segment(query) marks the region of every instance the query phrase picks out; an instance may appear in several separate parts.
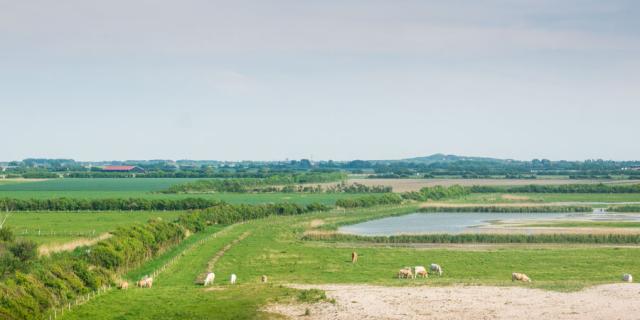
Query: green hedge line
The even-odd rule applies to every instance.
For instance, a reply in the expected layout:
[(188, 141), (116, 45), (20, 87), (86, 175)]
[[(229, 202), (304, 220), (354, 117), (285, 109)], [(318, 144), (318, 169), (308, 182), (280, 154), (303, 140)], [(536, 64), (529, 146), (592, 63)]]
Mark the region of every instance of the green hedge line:
[(611, 184), (577, 184), (555, 185), (534, 185), (512, 186), (473, 186), (469, 188), (472, 193), (497, 193), (501, 192), (518, 193), (640, 193), (640, 184), (619, 184), (615, 185)]
[(462, 206), (458, 207), (423, 207), (418, 209), (418, 212), (432, 213), (441, 212), (455, 212), (476, 213), (480, 212), (485, 213), (554, 213), (577, 212), (592, 212), (594, 208), (586, 206), (531, 206), (527, 207), (511, 206)]
[(611, 206), (606, 209), (607, 211), (614, 212), (640, 212), (640, 205), (622, 205), (620, 206)]
[[(244, 178), (214, 179), (200, 180), (174, 185), (162, 192), (169, 193), (202, 192), (236, 192), (240, 193), (253, 192), (259, 192), (264, 188), (276, 185), (286, 185), (308, 183), (314, 183), (333, 182), (343, 180), (347, 178), (346, 174), (339, 172), (306, 172), (304, 173), (299, 173), (275, 175), (264, 178)], [(273, 193), (273, 189), (266, 189)]]
[(0, 211), (19, 211), (117, 211), (180, 210), (203, 209), (219, 204), (220, 201), (211, 199), (199, 198), (171, 199), (156, 199), (134, 198), (123, 199), (119, 198), (109, 199), (92, 199), (70, 198), (29, 199), (0, 198)]
[(456, 198), (464, 196), (470, 194), (470, 188), (457, 185), (447, 187), (440, 186), (430, 187), (426, 187), (421, 189), (417, 192), (406, 192), (401, 194), (404, 199), (416, 200), (417, 201), (440, 200), (450, 198)]
[(340, 199), (336, 201), (336, 206), (344, 208), (361, 208), (370, 207), (378, 205), (383, 205), (398, 204), (404, 201), (400, 195), (391, 193), (386, 193), (388, 194), (367, 196), (352, 198), (344, 199)]
[(509, 243), (575, 243), (598, 244), (640, 244), (640, 234), (599, 234), (595, 235), (589, 234), (536, 234), (532, 235), (522, 234), (436, 234), (410, 235), (378, 236), (365, 236), (337, 233), (332, 233), (326, 234), (322, 233), (316, 234), (313, 233), (304, 235), (302, 240), (318, 240), (322, 241), (387, 243), (391, 244), (398, 243)]

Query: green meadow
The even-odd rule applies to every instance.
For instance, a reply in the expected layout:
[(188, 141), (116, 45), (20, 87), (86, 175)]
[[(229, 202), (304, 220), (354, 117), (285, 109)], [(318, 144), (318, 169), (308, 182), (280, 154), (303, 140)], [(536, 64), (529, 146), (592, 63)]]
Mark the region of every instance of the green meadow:
[[(174, 256), (180, 257), (175, 264), (158, 276), (152, 289), (113, 290), (65, 314), (65, 319), (122, 319), (126, 318), (147, 319), (242, 319), (274, 317), (261, 311), (266, 303), (280, 301), (295, 301), (306, 294), (282, 286), (290, 283), (307, 284), (343, 283), (348, 284), (373, 284), (395, 286), (470, 284), (507, 286), (520, 285), (512, 283), (510, 276), (513, 271), (526, 272), (534, 281), (530, 286), (549, 290), (572, 291), (596, 284), (616, 282), (622, 272), (640, 273), (640, 249), (632, 247), (568, 246), (549, 248), (523, 247), (450, 250), (446, 248), (429, 249), (405, 247), (385, 247), (346, 243), (331, 243), (301, 240), (303, 233), (322, 223), (339, 224), (346, 220), (353, 221), (405, 212), (407, 208), (376, 208), (345, 213), (341, 211), (308, 214), (300, 216), (273, 217), (223, 228), (213, 227), (191, 239), (177, 250), (172, 251), (127, 274), (130, 280), (135, 280)], [(206, 269), (207, 262), (225, 246), (247, 231), (249, 236), (232, 246), (215, 265), (216, 281), (212, 288), (205, 289), (194, 283), (195, 278)], [(445, 272), (441, 278), (433, 275), (426, 279), (396, 279), (397, 270), (408, 265), (427, 265), (432, 262), (441, 264)], [(238, 284), (230, 286), (228, 279), (231, 273), (238, 274)], [(350, 255), (355, 249), (360, 257), (356, 264), (351, 264)], [(269, 284), (260, 284), (262, 274), (269, 276)], [(216, 232), (220, 235), (207, 241), (198, 241)], [(593, 265), (608, 265), (605, 272)]]

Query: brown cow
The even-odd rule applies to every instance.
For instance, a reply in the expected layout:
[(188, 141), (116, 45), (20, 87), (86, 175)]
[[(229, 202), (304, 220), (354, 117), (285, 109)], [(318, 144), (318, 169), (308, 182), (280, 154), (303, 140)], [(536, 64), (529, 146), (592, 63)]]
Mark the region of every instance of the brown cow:
[(351, 256), (352, 263), (356, 263), (358, 259), (358, 254), (354, 251)]
[(406, 267), (404, 268), (399, 270), (398, 274), (398, 278), (413, 278), (413, 274), (411, 269), (410, 267)]

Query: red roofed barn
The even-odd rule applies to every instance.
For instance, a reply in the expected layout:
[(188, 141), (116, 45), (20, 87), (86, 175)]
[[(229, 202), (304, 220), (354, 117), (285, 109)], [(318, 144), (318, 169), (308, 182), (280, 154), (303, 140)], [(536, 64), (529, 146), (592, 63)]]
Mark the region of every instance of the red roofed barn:
[(106, 172), (125, 172), (140, 173), (144, 173), (145, 171), (144, 169), (136, 166), (104, 166), (101, 171)]

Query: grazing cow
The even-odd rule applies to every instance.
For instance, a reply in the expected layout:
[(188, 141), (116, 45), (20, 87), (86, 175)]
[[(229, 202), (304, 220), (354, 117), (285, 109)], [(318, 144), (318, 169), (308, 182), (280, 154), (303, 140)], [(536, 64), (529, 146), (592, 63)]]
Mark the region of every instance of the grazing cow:
[(267, 283), (268, 281), (268, 279), (266, 275), (262, 275), (261, 280), (262, 283)]
[(212, 272), (210, 272), (206, 275), (203, 286), (209, 286), (207, 285), (213, 284), (215, 278), (215, 274)]
[(235, 284), (237, 280), (237, 278), (236, 274), (231, 274), (230, 281), (231, 284)]
[(631, 274), (623, 274), (622, 279), (622, 281), (631, 283), (632, 281), (633, 283), (633, 278)]
[(118, 287), (122, 290), (124, 290), (128, 289), (129, 285), (130, 284), (126, 281), (122, 281), (122, 283), (121, 281)]
[(352, 252), (351, 259), (352, 259), (352, 263), (356, 263), (358, 259), (358, 255), (357, 252), (353, 251), (355, 252)]
[(424, 278), (428, 277), (428, 273), (425, 267), (423, 266), (417, 266), (413, 269), (415, 270), (414, 277), (419, 277), (419, 276)]
[(531, 282), (531, 280), (526, 274), (520, 273), (512, 273), (512, 281), (519, 280), (517, 281), (527, 282)]
[(410, 267), (407, 267), (400, 269), (398, 273), (398, 278), (413, 278), (413, 274), (411, 269)]
[(443, 271), (440, 265), (438, 264), (432, 263), (430, 266), (430, 271), (434, 273), (436, 273), (440, 276), (442, 276), (443, 272)]

